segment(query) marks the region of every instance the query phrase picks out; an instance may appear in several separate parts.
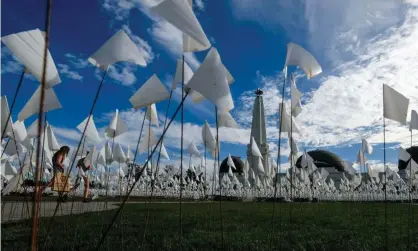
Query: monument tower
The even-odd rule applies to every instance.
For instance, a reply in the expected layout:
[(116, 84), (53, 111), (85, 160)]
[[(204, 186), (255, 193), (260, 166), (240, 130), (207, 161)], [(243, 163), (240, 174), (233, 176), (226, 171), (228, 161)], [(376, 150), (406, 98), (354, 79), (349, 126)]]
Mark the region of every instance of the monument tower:
[[(254, 137), (256, 143), (259, 148), (263, 158), (262, 162), (263, 164), (265, 173), (268, 174), (269, 172), (269, 150), (266, 138), (266, 131), (264, 109), (263, 98), (262, 96), (263, 92), (260, 88), (255, 91), (256, 97), (254, 103), (251, 133), (251, 137)], [(252, 155), (251, 146), (251, 138), (250, 140), (250, 144), (247, 145), (247, 159), (249, 163), (250, 167), (255, 173), (257, 175), (256, 171), (257, 169), (256, 165), (258, 164), (257, 159)]]

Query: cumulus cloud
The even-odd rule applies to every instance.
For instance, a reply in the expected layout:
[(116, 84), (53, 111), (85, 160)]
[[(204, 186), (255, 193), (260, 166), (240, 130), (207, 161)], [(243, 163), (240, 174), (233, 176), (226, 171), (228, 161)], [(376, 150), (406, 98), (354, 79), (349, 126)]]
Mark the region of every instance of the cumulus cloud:
[(80, 74), (76, 72), (71, 70), (69, 65), (65, 64), (57, 64), (58, 70), (61, 76), (63, 76), (70, 79), (81, 81), (83, 80), (83, 78)]
[(8, 47), (3, 46), (1, 49), (1, 72), (2, 74), (7, 73), (21, 74), (23, 70), (23, 66), (11, 53), (7, 48)]
[[(322, 12), (324, 19), (334, 19), (333, 8), (346, 14), (342, 17), (338, 17), (336, 22), (342, 29), (335, 28), (332, 32), (339, 35), (336, 40), (329, 42), (338, 47), (353, 45), (351, 57), (327, 58), (340, 63), (338, 67), (330, 67), (324, 74), (310, 81), (319, 84), (319, 88), (304, 94), (302, 112), (295, 120), (301, 132), (300, 140), (311, 146), (342, 146), (361, 142), (362, 136), (372, 143), (383, 143), (383, 127), (382, 112), (383, 108), (382, 93), (383, 83), (390, 85), (410, 99), (410, 109), (415, 109), (418, 104), (418, 72), (415, 66), (418, 59), (417, 49), (418, 29), (418, 9), (416, 5), (395, 4), (394, 1), (386, 1), (380, 6), (372, 0), (369, 6), (359, 5), (361, 10), (357, 14), (351, 9), (346, 10), (340, 9), (340, 2), (332, 4), (326, 10), (330, 12), (329, 16), (317, 7), (317, 11), (310, 10), (313, 17), (309, 22), (313, 22), (308, 30), (317, 31), (329, 24), (323, 24), (317, 20)], [(271, 116), (270, 111), (277, 114), (276, 110), (279, 102), (277, 84), (282, 81), (282, 76), (260, 77), (259, 82), (265, 92), (264, 103), (266, 107), (266, 115)], [(386, 141), (410, 146), (408, 127), (400, 125), (396, 122), (386, 120)], [(360, 27), (360, 31), (347, 30), (348, 24), (356, 21), (356, 15), (370, 15), (379, 32), (378, 36), (357, 22), (354, 27)], [(247, 102), (252, 100), (251, 91), (247, 91), (238, 99), (243, 103), (235, 114), (245, 115), (249, 114), (251, 107)], [(252, 8), (249, 1), (235, 2), (243, 8)], [(379, 15), (388, 19), (377, 22)], [(401, 19), (398, 15), (401, 11), (405, 14)], [(240, 15), (251, 15), (241, 11)], [(359, 43), (347, 39), (358, 39)], [(352, 4), (357, 2), (353, 0), (346, 4)], [(321, 33), (322, 37), (327, 38), (333, 36), (325, 36)], [(265, 6), (256, 7), (264, 10)], [(368, 29), (375, 29), (375, 25)]]
[(325, 58), (326, 62), (336, 66), (340, 63), (353, 58), (363, 53), (368, 38), (376, 36), (388, 28), (393, 26), (403, 21), (406, 9), (411, 5), (417, 4), (412, 1), (402, 3), (397, 0), (371, 0), (367, 1), (359, 0), (338, 1), (328, 0), (315, 0), (275, 1), (263, 0), (259, 1), (243, 0), (232, 0), (233, 11), (236, 18), (240, 19), (253, 20), (273, 30), (279, 26), (285, 30), (290, 39), (294, 42), (301, 44), (307, 43), (313, 54), (321, 58)]
[(71, 64), (74, 67), (78, 69), (85, 68), (89, 66), (93, 66), (88, 62), (87, 58), (83, 58), (70, 53), (66, 53), (65, 56)]

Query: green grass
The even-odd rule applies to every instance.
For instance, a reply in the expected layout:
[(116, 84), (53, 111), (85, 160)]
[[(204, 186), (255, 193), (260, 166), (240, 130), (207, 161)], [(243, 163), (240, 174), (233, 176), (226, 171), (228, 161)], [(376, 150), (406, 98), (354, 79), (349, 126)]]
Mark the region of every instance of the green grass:
[[(418, 250), (418, 206), (412, 206), (409, 220), (408, 218), (408, 204), (387, 204), (387, 228), (385, 228), (385, 206), (381, 203), (308, 203), (276, 204), (274, 228), (272, 222), (273, 203), (264, 203), (222, 202), (224, 250), (384, 250), (386, 246), (386, 229), (388, 250)], [(182, 242), (180, 238), (179, 217), (179, 204), (153, 204), (149, 205), (141, 204), (127, 204), (121, 217), (116, 221), (101, 250), (181, 250), (222, 250), (221, 231), (221, 219), (219, 202), (208, 203), (182, 204)], [(39, 250), (94, 250), (104, 228), (108, 224), (115, 212), (114, 210), (109, 212), (89, 213), (81, 215), (56, 217), (48, 238), (46, 238), (46, 226), (50, 219), (41, 219)], [(2, 250), (27, 250), (30, 236), (30, 221), (23, 222), (2, 224)], [(148, 211), (149, 215), (146, 227), (146, 220)], [(410, 238), (408, 247), (408, 231)]]

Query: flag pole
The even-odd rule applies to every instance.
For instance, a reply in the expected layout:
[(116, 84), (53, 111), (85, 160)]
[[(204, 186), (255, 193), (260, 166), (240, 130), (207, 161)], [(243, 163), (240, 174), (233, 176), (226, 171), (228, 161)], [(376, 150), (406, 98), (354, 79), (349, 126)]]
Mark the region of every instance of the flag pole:
[[(181, 250), (182, 248), (183, 237), (182, 220), (182, 190), (184, 185), (183, 182), (183, 145), (184, 115), (184, 105), (182, 102), (181, 107), (181, 134), (180, 145), (181, 143), (180, 157), (181, 161), (180, 166), (180, 196), (179, 201), (180, 199), (179, 206), (179, 227), (180, 245)], [(184, 52), (182, 55), (182, 84), (181, 93), (183, 99), (184, 93), (184, 63), (185, 65)]]
[[(275, 222), (274, 223), (275, 216), (275, 207), (277, 195), (277, 180), (279, 177), (279, 190), (280, 188), (279, 196), (281, 196), (281, 177), (280, 179), (281, 167), (280, 157), (281, 151), (281, 130), (283, 114), (285, 88), (287, 76), (287, 67), (286, 65), (283, 71), (284, 74), (282, 92), (282, 99), (279, 112), (280, 113), (279, 118), (279, 125), (278, 146), (278, 151), (276, 161), (276, 176), (274, 179), (274, 199), (273, 203), (272, 222), (272, 227), (274, 230)], [(273, 235), (272, 233), (270, 242), (270, 246), (273, 247)], [(281, 227), (282, 223), (279, 226), (279, 234), (280, 236)], [(281, 236), (280, 238), (280, 250), (281, 248)], [(281, 214), (281, 206), (280, 208), (280, 216)]]
[[(385, 120), (385, 116), (383, 114), (383, 129), (384, 147), (383, 145), (384, 153), (384, 180), (385, 178), (384, 187), (384, 191), (385, 211), (384, 209), (385, 217), (385, 239), (386, 251), (388, 246), (387, 233), (388, 233), (387, 228), (387, 176), (386, 157), (386, 132), (385, 128), (386, 128)], [(384, 89), (385, 91), (384, 84), (383, 85), (383, 109), (385, 104), (384, 100), (385, 94)]]
[[(408, 216), (408, 250), (412, 249), (411, 248), (410, 244), (411, 239), (410, 237), (411, 221), (410, 216), (411, 212), (412, 200), (412, 194), (411, 196), (412, 188), (412, 160), (413, 162), (412, 155), (409, 162), (409, 187), (408, 185), (409, 191), (409, 197)], [(411, 151), (412, 149), (412, 128), (410, 128), (410, 137)], [(412, 115), (411, 117), (411, 124), (412, 122)]]
[(52, 0), (48, 0), (46, 3), (45, 38), (45, 46), (44, 50), (42, 80), (41, 85), (40, 102), (39, 109), (38, 132), (38, 137), (36, 157), (35, 187), (33, 202), (32, 213), (31, 243), (31, 248), (30, 250), (34, 251), (38, 250), (38, 244), (37, 242), (38, 238), (39, 222), (40, 212), (41, 186), (40, 188), (41, 171), (40, 154), (41, 156), (40, 147), (41, 147), (40, 136), (43, 124), (45, 91), (46, 78), (47, 64), (47, 55), (49, 44), (50, 29), (51, 17), (51, 10)]

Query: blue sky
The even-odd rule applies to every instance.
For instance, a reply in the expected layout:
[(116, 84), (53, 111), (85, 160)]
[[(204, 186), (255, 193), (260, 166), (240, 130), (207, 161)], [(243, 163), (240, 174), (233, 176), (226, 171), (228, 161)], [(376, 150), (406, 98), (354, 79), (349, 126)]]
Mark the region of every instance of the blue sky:
[[(367, 139), (373, 144), (375, 151), (369, 158), (377, 168), (383, 160), (382, 109), (381, 84), (387, 83), (411, 99), (410, 108), (415, 109), (418, 99), (417, 82), (418, 78), (417, 55), (418, 22), (414, 20), (418, 13), (416, 1), (375, 0), (323, 1), (258, 1), (242, 0), (212, 1), (196, 0), (194, 4), (195, 13), (208, 37), (219, 52), (223, 62), (236, 80), (231, 89), (236, 108), (231, 112), (241, 127), (238, 131), (221, 129), (221, 159), (229, 154), (245, 157), (249, 135), (253, 94), (256, 87), (264, 90), (270, 148), (273, 157), (277, 147), (276, 111), (280, 100), (278, 88), (282, 83), (282, 75), (287, 43), (294, 42), (301, 45), (313, 54), (322, 65), (323, 73), (309, 81), (294, 67), (288, 69), (298, 74), (297, 86), (303, 93), (303, 112), (295, 119), (301, 131), (301, 135), (295, 136), (301, 151), (319, 148), (327, 148), (347, 160), (355, 161), (362, 137)], [(123, 28), (148, 59), (148, 66), (144, 68), (124, 63), (118, 64), (107, 77), (94, 113), (97, 126), (103, 138), (103, 131), (115, 110), (119, 108), (131, 131), (118, 140), (124, 145), (134, 145), (142, 118), (141, 111), (133, 112), (128, 98), (155, 72), (168, 86), (175, 71), (175, 60), (180, 56), (181, 32), (149, 13), (148, 8), (158, 0), (110, 1), (53, 1), (50, 50), (63, 82), (54, 88), (64, 108), (48, 113), (48, 121), (54, 128), (60, 143), (75, 146), (80, 136), (75, 127), (87, 116), (102, 73), (92, 66), (86, 63), (86, 59), (117, 31)], [(45, 6), (36, 1), (7, 1), (2, 4), (2, 36), (32, 29), (44, 29)], [(206, 119), (214, 127), (214, 107), (207, 101), (197, 105), (189, 101), (185, 104), (185, 144), (193, 140), (201, 143), (200, 130)], [(2, 95), (6, 95), (10, 103), (14, 93), (21, 69), (2, 43)], [(387, 145), (387, 158), (389, 163), (397, 163), (397, 146), (409, 147), (409, 131), (395, 122), (388, 122)], [(13, 113), (13, 119), (17, 120), (17, 115), (39, 84), (31, 77), (26, 76)], [(174, 163), (179, 157), (179, 115), (168, 135), (166, 147)], [(194, 70), (204, 58), (207, 52), (186, 55), (186, 60)], [(166, 101), (157, 104), (161, 126), (164, 121)], [(25, 122), (27, 128), (37, 116), (33, 116)], [(286, 156), (289, 150), (284, 139), (283, 152)], [(283, 155), (282, 162), (288, 158)], [(170, 114), (175, 110), (173, 105)]]

